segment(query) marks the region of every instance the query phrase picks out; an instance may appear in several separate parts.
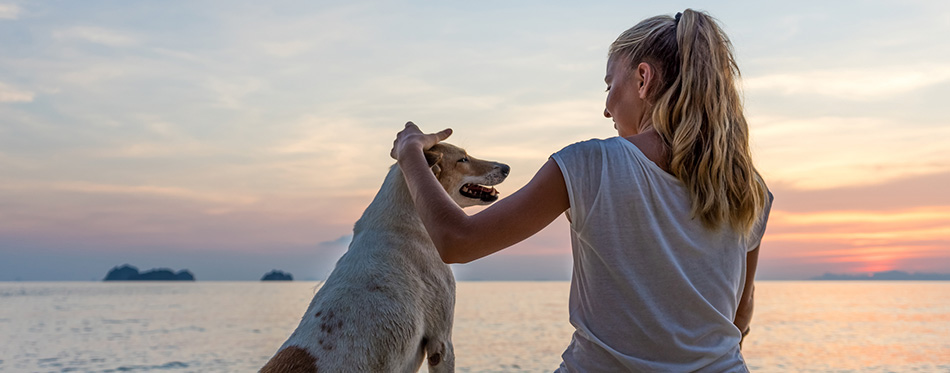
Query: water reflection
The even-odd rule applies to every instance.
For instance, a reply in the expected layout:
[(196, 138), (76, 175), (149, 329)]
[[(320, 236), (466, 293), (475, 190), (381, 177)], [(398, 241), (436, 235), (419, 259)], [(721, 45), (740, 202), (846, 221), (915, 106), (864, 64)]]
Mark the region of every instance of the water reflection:
[[(295, 328), (319, 283), (199, 283), (0, 283), (0, 371), (32, 371), (146, 369), (213, 372), (257, 371)], [(744, 352), (751, 369), (764, 371), (950, 371), (950, 282), (761, 282), (757, 284), (756, 312)], [(465, 282), (459, 283), (453, 336), (459, 372), (527, 372), (552, 371), (558, 364), (572, 332), (567, 316), (568, 282)]]

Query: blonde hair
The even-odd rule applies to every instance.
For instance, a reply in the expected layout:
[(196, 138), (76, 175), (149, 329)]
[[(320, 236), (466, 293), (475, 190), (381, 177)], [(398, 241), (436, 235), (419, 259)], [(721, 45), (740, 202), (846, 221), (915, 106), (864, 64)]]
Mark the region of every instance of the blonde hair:
[(731, 42), (712, 17), (705, 13), (686, 9), (681, 15), (652, 17), (623, 32), (610, 47), (609, 56), (622, 58), (635, 71), (638, 63), (645, 62), (657, 70), (659, 85), (649, 93), (648, 100), (653, 103), (652, 122), (671, 154), (670, 172), (686, 185), (690, 194), (692, 212), (708, 229), (716, 228), (726, 223), (738, 232), (748, 235), (758, 220), (768, 197), (765, 184), (754, 167), (749, 146), (749, 133), (737, 84), (740, 73), (734, 58)]

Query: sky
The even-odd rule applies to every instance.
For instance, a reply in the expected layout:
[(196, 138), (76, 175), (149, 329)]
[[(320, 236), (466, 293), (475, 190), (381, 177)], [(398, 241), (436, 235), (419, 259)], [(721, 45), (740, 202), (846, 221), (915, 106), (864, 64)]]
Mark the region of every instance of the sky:
[[(368, 1), (0, 1), (0, 280), (100, 280), (111, 267), (127, 263), (143, 268), (190, 269), (199, 280), (256, 280), (272, 269), (288, 270), (298, 279), (323, 280), (346, 249), (354, 224), (378, 189), (392, 161), (388, 154), (396, 132), (410, 119), (431, 133), (451, 126), (455, 132), (448, 141), (466, 148), (475, 157), (509, 163), (512, 175), (498, 188), (504, 196), (524, 185), (552, 153), (576, 141), (616, 136), (611, 121), (603, 117), (606, 50), (619, 33), (648, 17), (692, 8), (706, 10), (720, 21), (736, 50), (755, 162), (776, 198), (762, 245), (757, 278), (767, 280), (805, 279), (825, 273), (862, 273), (878, 271), (950, 272), (950, 89), (950, 25), (950, 3), (945, 1), (645, 2), (482, 1), (478, 2)], [(571, 269), (569, 225), (563, 216), (536, 236), (494, 255), (453, 268), (459, 280), (568, 280)]]

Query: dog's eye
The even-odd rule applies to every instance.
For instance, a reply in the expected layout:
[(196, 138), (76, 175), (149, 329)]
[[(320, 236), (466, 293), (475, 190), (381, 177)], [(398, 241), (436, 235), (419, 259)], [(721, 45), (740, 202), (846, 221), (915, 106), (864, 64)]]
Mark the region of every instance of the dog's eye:
[(459, 158), (458, 162), (462, 162), (464, 163), (469, 161), (470, 160), (466, 157), (464, 157), (460, 159)]

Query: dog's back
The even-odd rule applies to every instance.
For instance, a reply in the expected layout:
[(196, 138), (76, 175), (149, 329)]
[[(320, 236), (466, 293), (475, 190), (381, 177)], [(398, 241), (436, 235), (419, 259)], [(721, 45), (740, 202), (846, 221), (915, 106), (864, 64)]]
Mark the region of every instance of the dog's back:
[(441, 261), (416, 212), (399, 167), (393, 166), (379, 192), (355, 226), (353, 240), (334, 270), (315, 296), (297, 329), (261, 372), (308, 372), (319, 371), (342, 372), (392, 372), (417, 371), (429, 349), (430, 370), (443, 367), (452, 372), (454, 363), (450, 338), (455, 286), (450, 268)]

